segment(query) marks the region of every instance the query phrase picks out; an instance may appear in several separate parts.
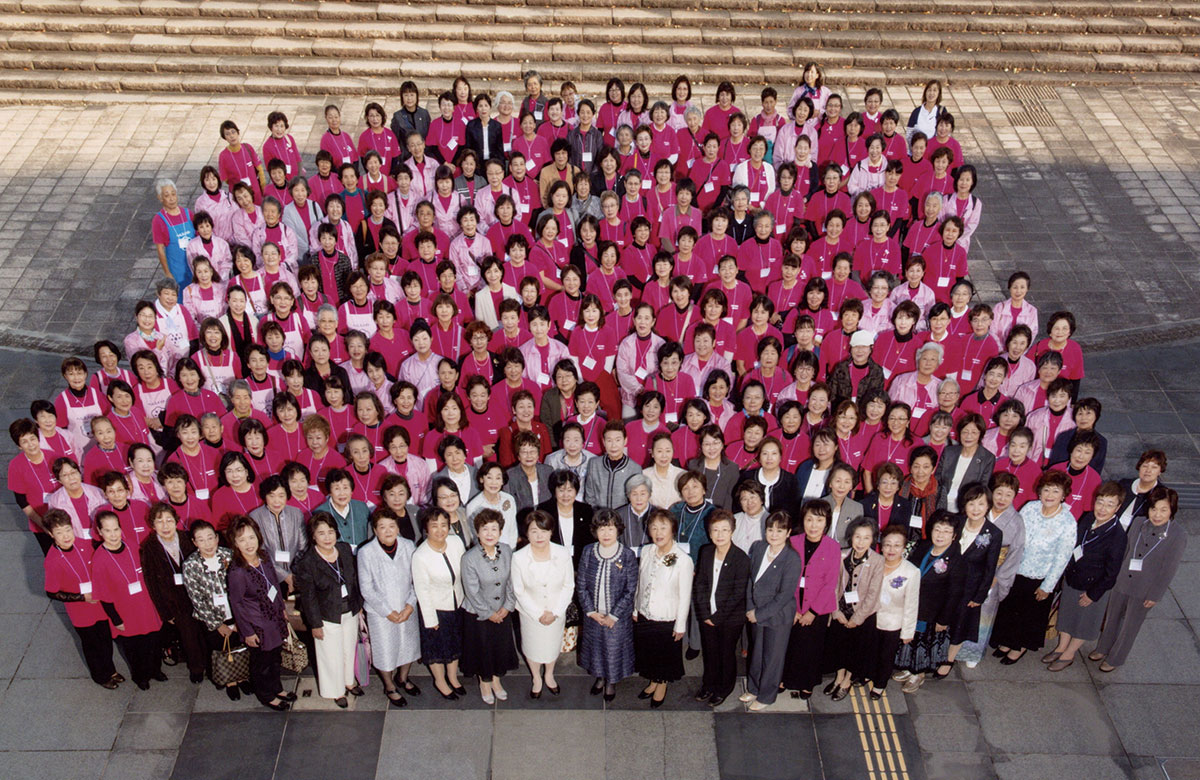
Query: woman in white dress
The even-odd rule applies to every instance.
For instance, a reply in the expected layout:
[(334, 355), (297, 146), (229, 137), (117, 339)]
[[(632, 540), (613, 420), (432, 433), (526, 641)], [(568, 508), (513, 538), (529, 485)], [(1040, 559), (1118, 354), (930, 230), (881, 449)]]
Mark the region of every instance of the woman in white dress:
[(526, 534), (529, 544), (513, 554), (511, 579), (520, 617), (522, 650), (532, 675), (530, 698), (540, 698), (543, 686), (557, 696), (561, 692), (554, 676), (554, 667), (562, 648), (566, 611), (574, 592), (574, 575), (571, 553), (567, 548), (550, 542), (557, 521), (544, 511), (534, 509), (526, 518)]
[(417, 599), (412, 577), (412, 560), (415, 544), (400, 535), (400, 521), (392, 509), (380, 508), (370, 518), (375, 537), (360, 549), (357, 557), (359, 585), (362, 594), (371, 643), (373, 665), (380, 674), (385, 687), (385, 694), (395, 708), (404, 707), (408, 703), (398, 686), (411, 695), (419, 695), (420, 689), (408, 679), (411, 664), (420, 658), (419, 628), (416, 613)]
[(516, 504), (512, 495), (502, 490), (507, 482), (507, 473), (496, 461), (489, 461), (481, 465), (476, 473), (476, 482), (480, 492), (475, 495), (466, 506), (468, 524), (473, 525), (475, 516), (486, 508), (499, 512), (504, 520), (499, 541), (513, 548), (517, 543), (517, 529)]

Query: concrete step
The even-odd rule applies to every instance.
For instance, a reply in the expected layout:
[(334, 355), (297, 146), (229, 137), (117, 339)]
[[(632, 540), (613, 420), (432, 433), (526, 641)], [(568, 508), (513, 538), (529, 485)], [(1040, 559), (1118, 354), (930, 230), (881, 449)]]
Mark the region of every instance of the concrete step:
[[(390, 18), (357, 20), (278, 16), (226, 15), (212, 10), (206, 2), (197, 16), (34, 13), (0, 13), (0, 30), (34, 32), (181, 34), (200, 35), (282, 35), (301, 38), (403, 38), (429, 40), (508, 41), (586, 43), (597, 40), (636, 43), (682, 43), (696, 41), (730, 45), (821, 45), (839, 47), (891, 46), (922, 48), (1021, 48), (1116, 51), (1182, 51), (1200, 48), (1200, 18), (1124, 17), (1069, 18), (1033, 15), (972, 15), (885, 13), (841, 14), (795, 13), (754, 13), (718, 11), (678, 12), (642, 20), (628, 17), (629, 9), (602, 9), (552, 25), (528, 25), (518, 9), (495, 7), (497, 14), (488, 20), (464, 20), (458, 11), (441, 13), (436, 21), (416, 21), (405, 12), (389, 11)], [(260, 11), (265, 4), (238, 1), (246, 10)], [(1003, 39), (1014, 36), (1020, 44), (1005, 46)]]
[[(237, 95), (368, 96), (393, 95), (397, 82), (392, 78), (317, 75), (285, 77), (267, 74), (240, 75), (221, 73), (205, 73), (203, 78), (195, 78), (195, 74), (159, 73), (112, 70), (22, 70), (0, 67), (0, 104), (40, 102), (93, 102), (107, 95), (143, 95), (147, 93), (188, 95), (191, 102), (198, 95), (224, 96)], [(940, 77), (950, 86), (1012, 86), (1016, 85), (1133, 86), (1141, 85), (1174, 86), (1195, 84), (1195, 75), (1178, 72), (1124, 73), (1109, 72), (1013, 73), (996, 70), (982, 70), (966, 72), (910, 71), (840, 71), (831, 68), (829, 75), (838, 83), (917, 86), (927, 78)], [(581, 94), (596, 95), (603, 92), (604, 81), (579, 79), (577, 85)], [(647, 87), (651, 95), (667, 95), (670, 85), (666, 82), (648, 82)], [(512, 89), (517, 88), (515, 80), (497, 81), (496, 86)], [(748, 90), (756, 85), (738, 84)]]
[[(1103, 52), (1066, 50), (1036, 51), (1021, 48), (986, 50), (958, 49), (946, 52), (933, 47), (830, 49), (719, 44), (553, 43), (407, 40), (387, 38), (361, 39), (258, 37), (231, 35), (168, 35), (148, 33), (84, 33), (0, 31), (0, 50), (16, 67), (204, 72), (270, 73), (396, 77), (430, 77), (461, 73), (474, 78), (518, 78), (523, 69), (537, 67), (547, 79), (599, 79), (615, 74), (624, 79), (670, 82), (682, 70), (707, 78), (791, 83), (805, 62), (819, 59), (828, 67), (867, 69), (1003, 70), (1056, 72), (1129, 71), (1200, 72), (1200, 57), (1193, 53), (1133, 51)], [(61, 64), (65, 56), (80, 64), (78, 68)]]
[[(1200, 3), (1195, 0), (1049, 0), (812, 0), (607, 0), (600, 9), (593, 0), (467, 0), (455, 4), (439, 0), (410, 0), (405, 4), (381, 3), (376, 0), (351, 0), (347, 2), (316, 2), (306, 0), (254, 3), (237, 0), (213, 0), (203, 3), (206, 12), (231, 15), (246, 15), (248, 5), (260, 6), (252, 15), (302, 18), (314, 15), (347, 18), (364, 13), (383, 14), (409, 8), (426, 19), (445, 13), (471, 14), (472, 18), (485, 17), (496, 8), (522, 9), (526, 16), (550, 22), (555, 14), (572, 10), (589, 14), (604, 13), (608, 8), (643, 9), (650, 17), (663, 12), (721, 10), (753, 14), (764, 12), (835, 12), (855, 14), (879, 12), (894, 13), (974, 15), (1012, 14), (1069, 17), (1200, 17)], [(29, 12), (40, 13), (195, 16), (202, 14), (198, 0), (0, 0), (0, 12)]]

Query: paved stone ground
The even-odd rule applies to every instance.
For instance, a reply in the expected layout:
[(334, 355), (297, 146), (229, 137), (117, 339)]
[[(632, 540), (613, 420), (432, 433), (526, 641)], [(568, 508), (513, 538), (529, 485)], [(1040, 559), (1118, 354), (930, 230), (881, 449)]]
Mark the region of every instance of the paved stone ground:
[[(568, 743), (572, 774), (583, 777), (868, 778), (863, 746), (880, 744), (858, 731), (872, 723), (889, 731), (913, 778), (1128, 778), (1154, 780), (1200, 777), (1196, 673), (1200, 666), (1200, 540), (1194, 540), (1171, 594), (1154, 612), (1128, 665), (1108, 676), (1082, 662), (1056, 676), (1029, 660), (1010, 668), (988, 662), (906, 696), (892, 689), (888, 715), (856, 713), (857, 698), (769, 715), (698, 711), (686, 696), (690, 683), (674, 686), (670, 711), (643, 710), (629, 681), (609, 709), (586, 695), (587, 678), (565, 672), (563, 697), (534, 703), (518, 695), (490, 710), (473, 699), (452, 706), (425, 695), (403, 712), (387, 711), (377, 683), (351, 713), (332, 712), (309, 696), (287, 717), (265, 712), (247, 701), (233, 705), (207, 685), (190, 687), (179, 670), (149, 691), (103, 691), (86, 679), (63, 611), (43, 598), (38, 550), (11, 503), (0, 512), (0, 777), (291, 777), (557, 777)], [(1045, 314), (1063, 306), (1076, 311), (1089, 352), (1084, 391), (1103, 400), (1111, 476), (1126, 476), (1138, 451), (1153, 443), (1169, 451), (1171, 484), (1200, 485), (1200, 340), (1143, 346), (1190, 333), (1192, 290), (1200, 274), (1188, 245), (1200, 229), (1194, 174), (1200, 167), (1200, 89), (1164, 91), (1059, 88), (1042, 100), (1056, 124), (1037, 128), (1013, 126), (1004, 112), (1037, 107), (980, 89), (958, 92), (951, 102), (966, 155), (980, 166), (985, 215), (971, 260), (984, 300), (998, 300), (1003, 278), (1020, 266), (1040, 281), (1031, 296)], [(151, 288), (156, 269), (146, 227), (157, 206), (151, 186), (157, 175), (177, 177), (185, 194), (216, 150), (216, 126), (231, 115), (256, 139), (270, 108), (287, 110), (302, 145), (316, 147), (320, 103), (289, 98), (271, 104), (241, 97), (187, 104), (143, 96), (117, 96), (113, 101), (74, 107), (0, 107), (0, 128), (15, 145), (0, 162), (0, 344), (40, 349), (0, 349), (0, 424), (26, 413), (29, 401), (60, 385), (55, 354), (128, 331), (131, 305)], [(1179, 522), (1193, 535), (1200, 535), (1200, 503), (1192, 486)], [(892, 89), (891, 100), (908, 106), (913, 96)], [(507, 686), (517, 695), (524, 690), (519, 675)], [(6, 440), (0, 447), (5, 463), (15, 449)], [(532, 734), (548, 749), (525, 749)]]

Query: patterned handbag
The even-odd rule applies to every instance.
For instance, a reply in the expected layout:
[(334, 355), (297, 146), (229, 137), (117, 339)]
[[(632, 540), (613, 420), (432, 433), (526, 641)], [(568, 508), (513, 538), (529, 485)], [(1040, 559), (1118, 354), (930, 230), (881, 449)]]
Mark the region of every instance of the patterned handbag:
[(282, 668), (292, 673), (299, 674), (310, 664), (306, 645), (300, 641), (290, 623), (288, 629), (288, 634), (282, 645)]
[(250, 663), (247, 648), (243, 646), (231, 649), (230, 638), (225, 636), (222, 650), (211, 651), (211, 678), (215, 685), (222, 687), (232, 684), (246, 682), (250, 677)]

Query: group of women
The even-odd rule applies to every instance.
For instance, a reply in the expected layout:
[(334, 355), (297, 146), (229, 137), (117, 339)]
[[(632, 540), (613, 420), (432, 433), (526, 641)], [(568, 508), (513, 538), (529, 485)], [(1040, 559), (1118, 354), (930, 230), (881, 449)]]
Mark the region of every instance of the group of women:
[(1087, 642), (1102, 672), (1123, 664), (1143, 619), (1169, 586), (1187, 537), (1172, 527), (1178, 496), (1160, 482), (1167, 455), (1147, 450), (1132, 480), (1105, 483), (1100, 401), (1079, 395), (1085, 369), (1070, 311), (1039, 317), (1025, 272), (1011, 274), (1006, 301), (978, 303), (966, 264), (983, 207), (936, 80), (904, 123), (873, 88), (854, 112), (812, 63), (785, 102), (769, 87), (751, 119), (727, 82), (702, 112), (681, 75), (667, 100), (650, 103), (644, 86), (611, 80), (600, 104), (577, 98), (570, 83), (550, 97), (536, 72), (525, 75), (526, 96), (474, 94), (463, 77), (438, 98), (436, 118), (419, 105), (417, 85), (406, 82), (388, 128), (382, 105), (367, 104), (364, 131), (352, 140), (335, 105), (311, 169), (278, 111), (258, 152), (226, 121), (217, 166), (203, 168), (194, 209), (164, 180), (151, 230), (165, 274), (122, 343), (97, 342), (94, 371), (76, 357), (63, 362), (64, 389), (13, 424), (9, 484), (46, 554), (46, 593), (65, 604), (95, 682), (116, 688), (115, 638), (139, 687), (164, 677), (160, 664), (186, 663), (193, 682), (211, 671), (212, 652), (246, 648), (250, 680), (223, 684), (232, 699), (249, 692), (274, 710), (291, 705), (279, 673), (295, 629), (311, 641), (321, 695), (347, 707), (373, 665), (393, 706), (421, 692), (409, 674), (414, 661), (429, 667), (437, 694), (456, 700), (471, 676), (488, 704), (508, 698), (502, 678), (525, 660), (533, 699), (560, 693), (555, 663), (567, 651), (595, 678), (591, 693), (612, 701), (618, 681), (640, 674), (650, 707), (661, 706), (688, 659), (704, 656), (698, 700), (716, 706), (733, 692), (744, 656), (748, 709), (768, 709), (781, 690), (843, 698), (857, 682), (878, 698), (893, 678), (909, 692), (992, 649), (1005, 665), (1041, 648), (1053, 620), (1059, 643), (1042, 658), (1052, 672), (1069, 667)]

